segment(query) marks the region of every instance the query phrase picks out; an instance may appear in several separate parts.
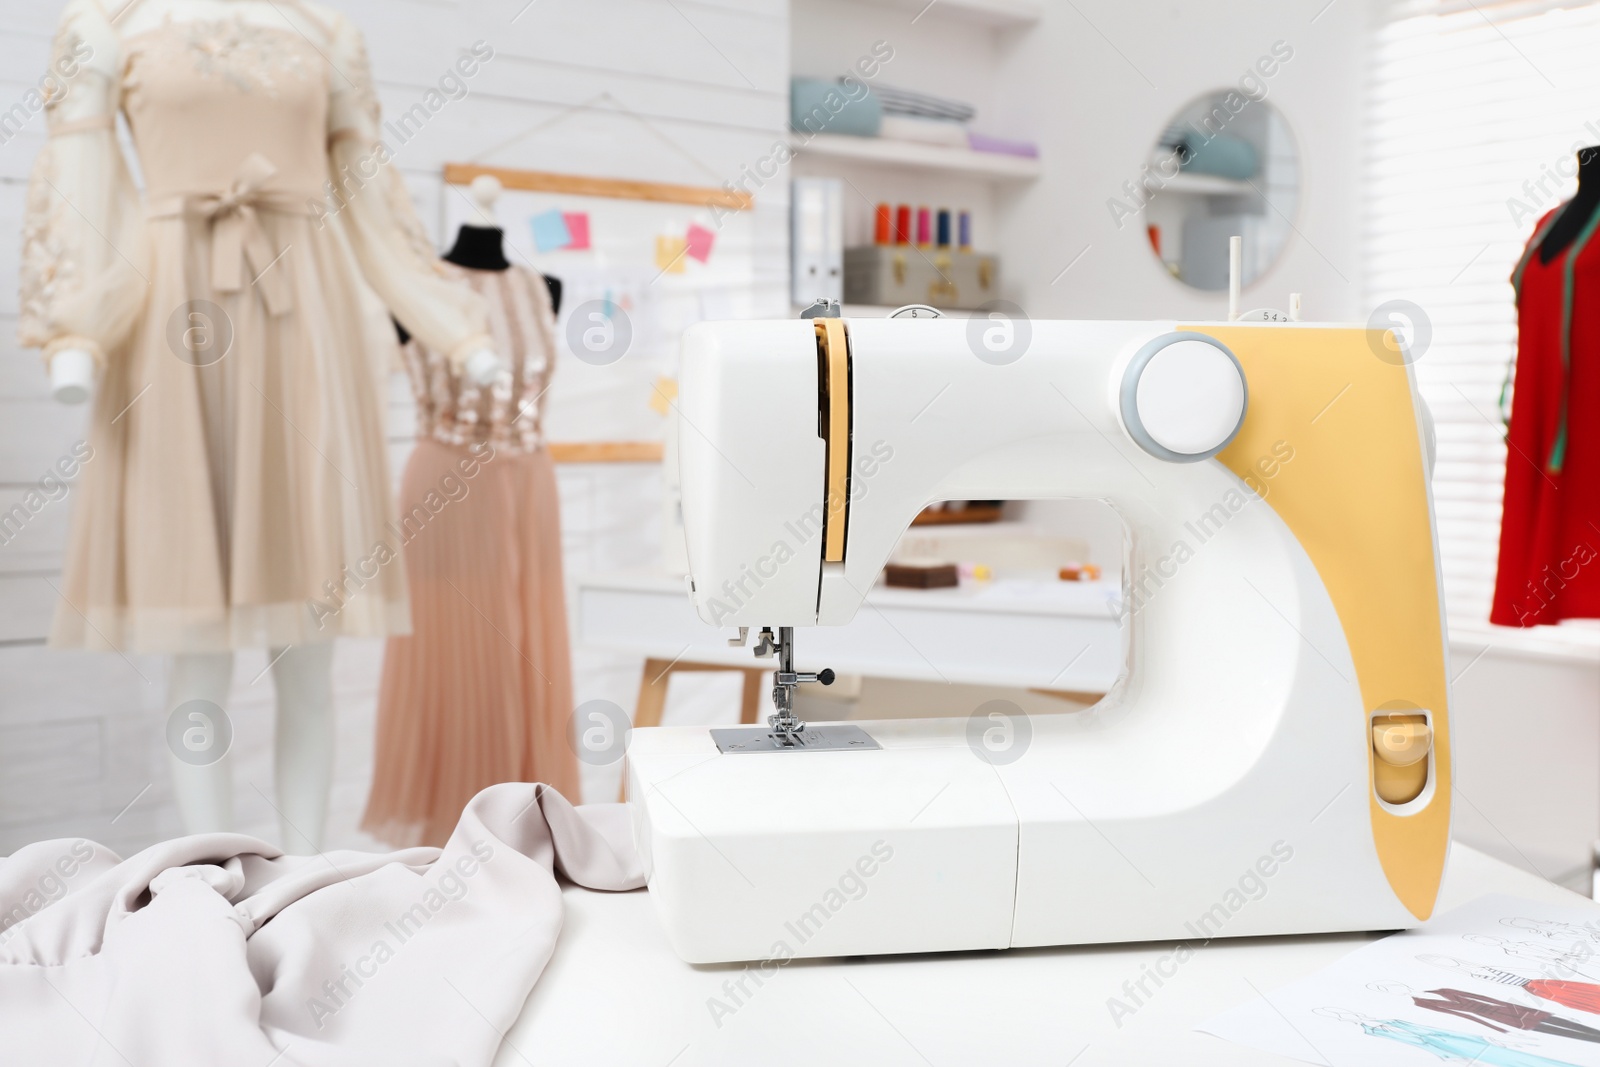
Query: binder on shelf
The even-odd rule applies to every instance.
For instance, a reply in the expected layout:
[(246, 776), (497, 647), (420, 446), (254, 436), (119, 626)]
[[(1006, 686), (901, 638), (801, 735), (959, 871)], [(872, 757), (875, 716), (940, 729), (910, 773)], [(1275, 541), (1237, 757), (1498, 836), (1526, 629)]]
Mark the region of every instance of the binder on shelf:
[(793, 181), (791, 196), (791, 300), (797, 306), (807, 306), (819, 298), (842, 302), (844, 291), (843, 266), (843, 204), (842, 181), (830, 178), (798, 178)]

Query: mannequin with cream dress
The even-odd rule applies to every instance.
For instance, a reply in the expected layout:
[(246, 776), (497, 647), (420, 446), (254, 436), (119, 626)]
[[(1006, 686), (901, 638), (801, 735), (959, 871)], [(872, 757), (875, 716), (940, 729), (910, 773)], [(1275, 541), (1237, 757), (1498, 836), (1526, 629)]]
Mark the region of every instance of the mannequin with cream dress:
[[(76, 57), (76, 72), (45, 102), (49, 137), (33, 168), (24, 232), (20, 340), (43, 351), (56, 399), (66, 404), (95, 399), (89, 439), (94, 452), (81, 477), (51, 645), (173, 655), (167, 704), (210, 737), (218, 725), (204, 709), (228, 702), (235, 648), (266, 647), (277, 703), (274, 805), (288, 852), (320, 850), (333, 762), (332, 649), (335, 636), (385, 636), (409, 629), (404, 572), (386, 525), (392, 516), (380, 386), (395, 346), (388, 313), (448, 357), (462, 377), (486, 386), (506, 373), (486, 330), (482, 299), (443, 275), (379, 135), (378, 111), (361, 34), (337, 11), (299, 0), (70, 0), (59, 23), (55, 57)], [(175, 748), (171, 764), (178, 805), (188, 832), (229, 831), (233, 821), (229, 759), (182, 759)], [(117, 137), (117, 115), (125, 115), (147, 188), (135, 189)]]

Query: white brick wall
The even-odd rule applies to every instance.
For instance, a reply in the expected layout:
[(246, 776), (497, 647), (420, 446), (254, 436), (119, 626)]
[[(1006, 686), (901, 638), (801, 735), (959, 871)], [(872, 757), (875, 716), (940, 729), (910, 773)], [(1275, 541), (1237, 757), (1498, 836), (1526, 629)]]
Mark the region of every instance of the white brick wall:
[[(364, 29), (386, 114), (410, 108), (465, 48), (482, 39), (496, 50), (461, 100), (451, 102), (396, 153), (426, 223), (446, 246), (463, 211), (462, 199), (440, 187), (443, 163), (469, 160), (524, 131), (539, 129), (481, 162), (582, 174), (715, 185), (767, 151), (786, 126), (789, 50), (786, 0), (537, 0), (333, 0)], [(53, 651), (44, 647), (72, 501), (70, 496), (43, 509), (0, 554), (0, 855), (28, 841), (67, 834), (89, 836), (127, 852), (180, 829), (169, 786), (162, 732), (166, 664), (159, 658)], [(17, 252), (26, 177), (42, 140), (43, 118), (37, 115), (23, 133), (0, 148), (0, 512), (6, 509), (83, 435), (87, 410), (53, 404), (37, 358), (15, 346)], [(657, 469), (649, 466), (564, 468), (560, 475), (567, 570), (645, 565), (657, 558)], [(694, 285), (672, 277), (656, 305), (669, 331), (625, 373), (599, 377), (578, 366), (551, 392), (551, 422), (560, 440), (660, 433), (639, 386), (670, 370), (675, 330), (700, 315)], [(343, 641), (335, 657), (339, 749), (329, 835), (331, 845), (371, 845), (356, 829), (370, 777), (372, 727), (381, 641)], [(787, 188), (776, 182), (764, 190), (753, 213), (719, 238), (716, 285), (754, 312), (786, 313)], [(231, 701), (239, 828), (272, 838), (272, 691), (263, 653), (239, 655)], [(0, 101), (17, 100), (45, 66), (57, 6), (4, 0), (0, 22)], [(576, 656), (578, 701), (603, 696), (631, 707), (639, 664), (581, 653)], [(396, 476), (408, 450), (412, 421), (404, 383), (391, 382), (390, 431)], [(508, 241), (518, 251), (531, 245), (522, 217), (529, 206), (508, 197)], [(609, 264), (651, 263), (647, 231), (633, 247), (606, 250)], [(620, 224), (639, 205), (562, 202)], [(661, 204), (659, 229), (707, 216)], [(589, 783), (590, 800), (615, 797), (615, 772)], [(538, 261), (552, 273), (594, 259), (558, 254)]]

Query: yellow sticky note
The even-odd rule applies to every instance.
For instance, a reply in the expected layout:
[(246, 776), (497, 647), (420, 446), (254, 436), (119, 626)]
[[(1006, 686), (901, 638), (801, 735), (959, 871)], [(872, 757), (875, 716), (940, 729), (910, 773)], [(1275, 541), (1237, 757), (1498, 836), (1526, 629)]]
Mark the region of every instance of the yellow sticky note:
[(661, 377), (655, 382), (650, 401), (650, 406), (656, 413), (665, 416), (670, 409), (671, 404), (676, 398), (678, 394), (678, 385), (675, 378)]
[(655, 246), (655, 261), (657, 268), (667, 273), (684, 273), (686, 269), (685, 263), (688, 247), (686, 237), (657, 236)]

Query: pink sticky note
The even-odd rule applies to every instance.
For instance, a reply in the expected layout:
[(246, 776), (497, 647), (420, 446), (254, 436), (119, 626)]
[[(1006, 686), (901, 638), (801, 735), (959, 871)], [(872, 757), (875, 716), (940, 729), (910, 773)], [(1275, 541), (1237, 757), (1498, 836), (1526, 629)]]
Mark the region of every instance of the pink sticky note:
[(570, 236), (570, 242), (565, 248), (570, 251), (581, 250), (588, 250), (590, 246), (589, 217), (586, 212), (564, 212), (563, 217)]
[(703, 263), (707, 261), (711, 252), (715, 233), (696, 224), (691, 223), (686, 231), (687, 255)]

